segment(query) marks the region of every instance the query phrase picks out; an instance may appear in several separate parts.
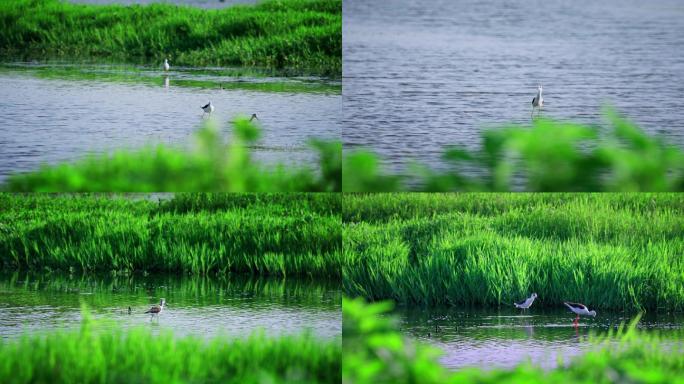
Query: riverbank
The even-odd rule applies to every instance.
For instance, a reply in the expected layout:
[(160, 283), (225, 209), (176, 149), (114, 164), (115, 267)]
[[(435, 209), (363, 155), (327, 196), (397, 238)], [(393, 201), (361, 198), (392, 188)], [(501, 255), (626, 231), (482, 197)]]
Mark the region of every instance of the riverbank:
[(209, 10), (165, 4), (136, 6), (74, 4), (55, 0), (43, 1), (11, 0), (0, 3), (0, 56), (33, 60), (41, 60), (57, 58), (107, 59), (161, 66), (164, 58), (168, 58), (172, 66), (220, 67), (237, 66), (267, 68), (285, 75), (307, 74), (341, 77), (341, 28), (342, 6), (340, 0), (301, 0), (267, 1), (254, 5), (235, 6), (217, 10)]

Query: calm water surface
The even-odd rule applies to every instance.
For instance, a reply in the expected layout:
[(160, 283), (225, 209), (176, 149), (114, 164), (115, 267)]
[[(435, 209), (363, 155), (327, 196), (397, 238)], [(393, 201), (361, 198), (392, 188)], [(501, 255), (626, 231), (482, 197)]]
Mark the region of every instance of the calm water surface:
[(310, 138), (339, 139), (341, 134), (341, 98), (339, 82), (310, 77), (288, 78), (243, 75), (239, 76), (217, 69), (173, 68), (167, 76), (158, 68), (134, 66), (15, 63), (0, 65), (0, 181), (10, 173), (34, 170), (44, 163), (52, 164), (62, 161), (79, 159), (90, 153), (101, 153), (120, 148), (137, 148), (149, 144), (164, 143), (181, 147), (191, 147), (193, 134), (203, 122), (203, 111), (199, 108), (211, 100), (216, 109), (212, 117), (228, 130), (227, 122), (239, 115), (258, 114), (263, 137), (253, 150), (257, 160), (290, 164), (308, 164), (317, 160), (315, 154), (306, 144)]
[(385, 161), (385, 166), (395, 171), (403, 169), (411, 159), (441, 168), (440, 155), (445, 145), (457, 144), (472, 149), (478, 147), (480, 130), (510, 122), (529, 123), (532, 99), (540, 82), (544, 87), (544, 116), (587, 123), (601, 123), (600, 108), (607, 101), (651, 133), (664, 135), (671, 143), (684, 147), (684, 3), (678, 0), (637, 1), (633, 0), (582, 1), (540, 0), (486, 2), (471, 0), (389, 0), (383, 1), (345, 0), (343, 4), (344, 116), (343, 140), (346, 148), (361, 147), (374, 149)]
[[(562, 309), (556, 310), (531, 309), (525, 315), (519, 310), (476, 310), (462, 311), (450, 309), (433, 309), (429, 310), (401, 308), (397, 310), (401, 327), (405, 333), (423, 342), (434, 345), (445, 352), (440, 361), (447, 367), (455, 369), (471, 366), (486, 368), (511, 368), (525, 361), (550, 369), (558, 366), (558, 358), (562, 357), (566, 364), (573, 357), (588, 351), (592, 346), (586, 341), (589, 334), (598, 335), (617, 328), (621, 323), (628, 323), (633, 315), (610, 313), (599, 311), (596, 318), (582, 318), (577, 329), (572, 324), (575, 315)], [(681, 336), (681, 329), (684, 322), (684, 315), (644, 315), (638, 327), (645, 330), (657, 330), (664, 334), (676, 332)]]
[[(11, 275), (0, 275), (0, 338), (15, 338), (26, 332), (30, 333), (78, 327), (81, 320), (81, 303), (87, 304), (96, 319), (105, 321), (101, 326), (119, 325), (126, 328), (136, 326), (150, 327), (153, 331), (170, 330), (176, 335), (192, 335), (208, 338), (220, 335), (243, 337), (260, 328), (268, 335), (298, 334), (307, 330), (320, 337), (332, 339), (341, 335), (341, 292), (339, 284), (306, 280), (251, 279), (237, 278), (215, 279), (198, 279), (166, 277), (145, 277), (97, 278), (93, 277), (15, 274)], [(144, 312), (153, 304), (157, 304), (162, 296), (167, 300), (168, 305), (158, 319), (153, 321)]]

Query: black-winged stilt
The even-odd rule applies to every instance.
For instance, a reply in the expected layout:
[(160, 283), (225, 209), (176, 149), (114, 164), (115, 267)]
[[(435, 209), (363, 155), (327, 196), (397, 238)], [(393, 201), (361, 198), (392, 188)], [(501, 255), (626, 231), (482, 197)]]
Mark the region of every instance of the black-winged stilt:
[(250, 122), (254, 120), (254, 119), (259, 120), (256, 114), (252, 114), (251, 118), (249, 120)]
[(168, 64), (168, 59), (165, 58), (163, 66), (164, 71), (169, 71), (170, 67), (169, 62)]
[(587, 307), (581, 303), (563, 302), (571, 311), (577, 315), (573, 322), (574, 325), (577, 326), (579, 321), (580, 315), (586, 316), (590, 316), (595, 317), (597, 313), (593, 310), (589, 311)]
[(542, 85), (539, 85), (537, 95), (533, 98), (532, 103), (532, 116), (534, 112), (534, 108), (537, 107), (538, 109), (538, 113), (541, 113), (542, 108), (543, 104), (542, 90)]
[(532, 305), (534, 301), (537, 297), (537, 293), (532, 293), (532, 295), (524, 300), (519, 302), (513, 303), (516, 308), (524, 309), (522, 310), (527, 309)]
[[(210, 101), (209, 103), (204, 106), (200, 107), (203, 109), (204, 113), (206, 113), (210, 114), (214, 111), (214, 107)], [(204, 114), (203, 115), (204, 117)]]
[(165, 299), (161, 297), (160, 304), (158, 305), (154, 305), (147, 311), (144, 313), (149, 313), (151, 316), (150, 320), (151, 319), (155, 316), (159, 316), (162, 312), (166, 304)]

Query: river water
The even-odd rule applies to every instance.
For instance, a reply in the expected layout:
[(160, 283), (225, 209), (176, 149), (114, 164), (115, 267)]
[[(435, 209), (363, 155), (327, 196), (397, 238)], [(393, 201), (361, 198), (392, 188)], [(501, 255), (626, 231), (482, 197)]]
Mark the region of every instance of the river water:
[[(341, 336), (341, 290), (338, 283), (307, 280), (254, 279), (234, 277), (219, 279), (162, 276), (132, 277), (109, 277), (21, 274), (0, 274), (0, 338), (9, 339), (28, 333), (78, 328), (82, 319), (81, 306), (86, 305), (99, 326), (148, 327), (154, 332), (169, 330), (178, 336), (191, 335), (206, 338), (218, 336), (244, 337), (259, 329), (271, 336), (309, 332), (321, 338), (335, 338)], [(152, 304), (157, 304), (162, 297), (166, 299), (167, 306), (159, 318), (152, 319), (145, 312)]]
[(215, 107), (212, 117), (228, 133), (231, 129), (228, 122), (238, 115), (257, 114), (262, 133), (259, 143), (252, 149), (255, 159), (266, 162), (303, 165), (317, 161), (317, 156), (307, 144), (311, 138), (339, 140), (341, 129), (341, 95), (339, 82), (313, 77), (276, 77), (249, 72), (241, 69), (215, 68), (187, 68), (175, 67), (166, 75), (158, 67), (109, 64), (56, 63), (7, 63), (0, 66), (0, 181), (12, 173), (34, 170), (42, 165), (76, 160), (92, 153), (103, 153), (123, 148), (134, 149), (150, 144), (162, 143), (177, 147), (192, 147), (193, 135), (207, 118), (200, 107), (211, 101)]
[(474, 0), (389, 0), (383, 1), (345, 0), (343, 4), (343, 76), (344, 118), (343, 139), (346, 150), (359, 147), (371, 149), (380, 155), (386, 168), (395, 171), (404, 170), (412, 159), (439, 169), (444, 167), (440, 157), (446, 145), (457, 145), (472, 149), (479, 147), (481, 130), (507, 123), (529, 124), (532, 100), (540, 83), (544, 88), (543, 117), (594, 124), (602, 123), (601, 108), (606, 102), (611, 104), (650, 133), (662, 135), (671, 143), (684, 147), (684, 3), (678, 0), (638, 1), (634, 0), (580, 1), (542, 0), (482, 2)]
[[(596, 318), (581, 318), (578, 328), (572, 324), (575, 315), (566, 310), (560, 309), (556, 310), (533, 308), (524, 313), (520, 310), (511, 309), (491, 310), (459, 310), (446, 308), (428, 309), (404, 308), (396, 310), (403, 332), (416, 339), (439, 348), (444, 353), (440, 360), (443, 365), (452, 369), (468, 367), (476, 367), (488, 369), (499, 368), (513, 368), (519, 364), (527, 361), (547, 369), (558, 367), (560, 357), (566, 365), (574, 357), (582, 354), (592, 349), (592, 344), (588, 342), (590, 335), (599, 336), (615, 329), (622, 324), (628, 324), (635, 314), (626, 314), (598, 311)], [(638, 328), (647, 331), (657, 331), (664, 335), (675, 331), (680, 336), (684, 319), (683, 315), (647, 314), (641, 318)]]

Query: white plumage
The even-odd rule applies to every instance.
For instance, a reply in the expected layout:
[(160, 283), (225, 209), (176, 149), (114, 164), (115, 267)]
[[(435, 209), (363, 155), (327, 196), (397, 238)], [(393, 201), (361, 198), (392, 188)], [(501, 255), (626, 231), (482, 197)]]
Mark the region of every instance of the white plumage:
[(543, 106), (543, 100), (542, 93), (543, 89), (541, 84), (538, 87), (538, 91), (535, 97), (533, 98), (532, 103), (532, 115), (534, 112), (534, 108), (538, 108), (538, 113), (541, 113), (541, 110)]

